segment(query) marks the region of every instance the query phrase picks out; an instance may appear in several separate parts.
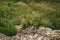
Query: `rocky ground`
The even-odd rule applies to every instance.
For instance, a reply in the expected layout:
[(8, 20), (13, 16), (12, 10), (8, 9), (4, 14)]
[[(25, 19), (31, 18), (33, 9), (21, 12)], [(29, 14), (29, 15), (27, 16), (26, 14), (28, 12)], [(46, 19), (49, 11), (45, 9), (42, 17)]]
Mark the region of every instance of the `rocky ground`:
[(12, 37), (10, 37), (0, 33), (0, 40), (60, 40), (60, 30), (53, 30), (49, 28), (41, 27), (39, 29), (33, 28), (35, 27), (30, 27), (24, 30), (19, 26), (17, 26), (18, 31), (17, 35), (16, 35)]

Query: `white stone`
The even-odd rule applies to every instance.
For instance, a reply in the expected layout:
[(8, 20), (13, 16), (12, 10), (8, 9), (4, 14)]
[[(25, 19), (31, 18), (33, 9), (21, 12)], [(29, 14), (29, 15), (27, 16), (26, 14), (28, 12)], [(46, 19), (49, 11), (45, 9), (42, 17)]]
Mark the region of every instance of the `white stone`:
[(27, 40), (26, 36), (25, 38), (24, 36), (23, 40)]
[(38, 36), (37, 40), (42, 40), (43, 36), (39, 37)]
[(35, 33), (34, 38), (37, 38), (38, 36), (38, 34), (36, 34)]
[(33, 39), (33, 36), (31, 35), (28, 36), (30, 37), (28, 38)]

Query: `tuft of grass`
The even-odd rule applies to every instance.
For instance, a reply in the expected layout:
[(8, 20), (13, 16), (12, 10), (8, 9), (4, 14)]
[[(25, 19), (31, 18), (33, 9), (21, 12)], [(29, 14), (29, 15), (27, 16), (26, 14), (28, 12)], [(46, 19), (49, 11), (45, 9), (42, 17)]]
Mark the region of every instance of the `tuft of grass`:
[[(13, 36), (17, 34), (18, 31), (17, 31), (17, 29), (14, 27), (15, 25), (19, 25), (20, 24), (20, 21), (19, 21), (19, 13), (17, 14), (18, 10), (19, 10), (19, 8), (17, 8), (17, 6), (15, 7), (11, 5), (11, 3), (8, 2), (8, 3), (2, 2), (1, 4), (3, 5), (0, 5), (0, 32), (8, 36)], [(9, 4), (8, 3), (9, 3)]]
[(17, 34), (17, 31), (15, 27), (10, 27), (12, 26), (8, 27), (1, 27), (0, 25), (0, 32), (8, 36), (13, 36)]

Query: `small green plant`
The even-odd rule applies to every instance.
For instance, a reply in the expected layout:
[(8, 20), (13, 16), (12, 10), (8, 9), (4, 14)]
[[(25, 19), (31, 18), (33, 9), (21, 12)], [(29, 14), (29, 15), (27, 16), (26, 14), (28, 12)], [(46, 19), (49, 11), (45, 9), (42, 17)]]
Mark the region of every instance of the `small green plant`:
[(14, 21), (9, 20), (5, 20), (1, 19), (0, 22), (0, 32), (8, 36), (12, 36), (16, 35), (18, 31), (17, 30), (14, 26), (14, 24), (15, 26)]
[(17, 34), (17, 31), (15, 27), (1, 27), (0, 25), (0, 32), (8, 36), (13, 36)]
[(54, 29), (56, 28), (52, 25), (52, 23), (48, 21), (50, 20), (44, 20), (44, 18), (41, 22), (41, 24), (42, 26)]
[(32, 25), (29, 20), (26, 20), (25, 23), (21, 24), (23, 25), (22, 28), (25, 29)]

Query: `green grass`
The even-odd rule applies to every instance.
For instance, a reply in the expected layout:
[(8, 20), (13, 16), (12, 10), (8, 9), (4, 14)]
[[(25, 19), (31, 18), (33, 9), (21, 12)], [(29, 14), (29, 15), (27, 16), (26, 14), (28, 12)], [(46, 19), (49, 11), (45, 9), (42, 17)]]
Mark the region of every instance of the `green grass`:
[[(18, 0), (16, 1), (16, 0), (15, 1), (14, 0), (9, 0), (10, 1), (6, 0), (5, 2), (4, 0), (0, 0), (1, 2), (0, 2), (0, 32), (5, 34), (5, 35), (8, 35), (8, 36), (13, 36), (13, 35), (16, 35), (17, 31), (16, 28), (14, 27), (15, 25), (22, 25), (23, 29), (26, 29), (27, 27), (29, 27), (29, 26), (34, 26), (34, 27), (39, 28), (40, 26), (48, 27), (53, 29), (60, 29), (60, 6), (59, 6), (60, 3), (56, 3), (58, 0), (57, 1), (52, 0), (48, 2), (42, 2), (42, 0), (29, 1), (27, 5), (27, 2), (23, 0)], [(14, 5), (17, 1), (24, 1), (24, 2), (20, 2), (20, 4)], [(38, 1), (41, 1), (41, 2), (38, 2)], [(52, 3), (54, 1), (54, 3)], [(48, 0), (45, 1), (48, 1)], [(43, 0), (44, 1), (44, 0)], [(7, 1), (8, 1), (8, 2)], [(51, 2), (52, 1), (52, 2)]]
[(17, 34), (17, 31), (15, 27), (10, 27), (12, 26), (8, 27), (0, 27), (0, 32), (8, 36), (13, 36)]
[(13, 3), (5, 2), (7, 3), (3, 2), (1, 3), (0, 4), (1, 4), (0, 7), (0, 32), (8, 36), (12, 36), (16, 35), (18, 31), (17, 30), (14, 26), (16, 25), (20, 25), (19, 16), (19, 12), (17, 15), (18, 10), (20, 9), (11, 5)]

